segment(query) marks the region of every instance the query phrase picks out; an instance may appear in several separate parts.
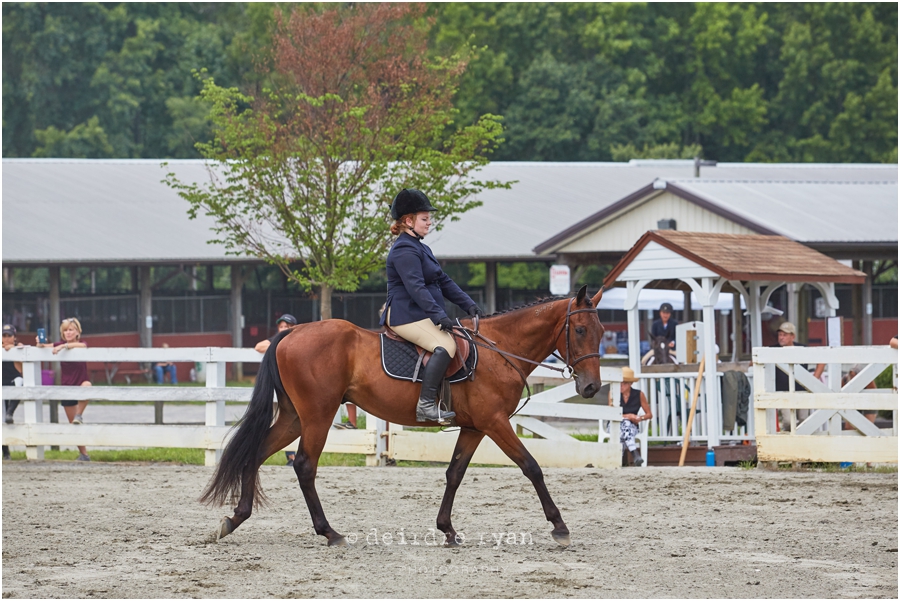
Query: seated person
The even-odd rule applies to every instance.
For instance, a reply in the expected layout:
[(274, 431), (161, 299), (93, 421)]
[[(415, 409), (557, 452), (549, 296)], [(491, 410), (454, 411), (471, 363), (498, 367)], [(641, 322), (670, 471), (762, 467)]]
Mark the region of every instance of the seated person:
[[(177, 374), (176, 367), (173, 363), (167, 362), (156, 362), (153, 366), (156, 382), (158, 384), (163, 384), (166, 372), (169, 374), (171, 384), (176, 385), (177, 383)], [(161, 348), (169, 348), (168, 343), (163, 343)]]

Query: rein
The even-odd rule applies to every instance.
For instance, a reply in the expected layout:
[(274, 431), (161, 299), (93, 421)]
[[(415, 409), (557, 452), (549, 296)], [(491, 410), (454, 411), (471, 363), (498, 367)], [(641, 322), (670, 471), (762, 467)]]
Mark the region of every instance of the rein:
[[(601, 356), (599, 352), (585, 354), (570, 362), (570, 347), (569, 320), (572, 315), (587, 312), (595, 312), (596, 308), (590, 308), (571, 310), (571, 306), (575, 299), (569, 299), (565, 322), (554, 338), (554, 343), (565, 331), (566, 337), (566, 356), (564, 360), (554, 349), (552, 356), (556, 357), (565, 363), (565, 367), (560, 368), (554, 365), (532, 360), (498, 348), (495, 342), (479, 333), (479, 319), (477, 314), (474, 318), (474, 329), (470, 329), (463, 326), (454, 326), (452, 333), (454, 336), (462, 338), (455, 330), (460, 329), (469, 335), (470, 343), (482, 348), (494, 351), (503, 357), (509, 365), (513, 367), (520, 376), (527, 391), (527, 396), (524, 402), (509, 417), (511, 418), (524, 408), (531, 399), (531, 392), (526, 375), (520, 367), (511, 361), (510, 357), (537, 366), (541, 366), (561, 373), (565, 379), (578, 378), (574, 371), (574, 366), (585, 359)], [(481, 339), (483, 343), (475, 340), (475, 338)]]

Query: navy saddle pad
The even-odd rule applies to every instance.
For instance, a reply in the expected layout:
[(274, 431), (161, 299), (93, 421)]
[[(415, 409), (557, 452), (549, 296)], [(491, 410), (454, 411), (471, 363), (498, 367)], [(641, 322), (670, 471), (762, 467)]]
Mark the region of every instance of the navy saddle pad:
[[(380, 336), (381, 344), (381, 355), (383, 368), (387, 375), (394, 378), (418, 382), (422, 382), (423, 366), (420, 366), (418, 373), (414, 381), (413, 376), (418, 359), (417, 347), (410, 342), (393, 340), (383, 332)], [(472, 343), (469, 356), (464, 367), (447, 379), (451, 383), (461, 382), (469, 377), (474, 371), (477, 364), (477, 347)]]

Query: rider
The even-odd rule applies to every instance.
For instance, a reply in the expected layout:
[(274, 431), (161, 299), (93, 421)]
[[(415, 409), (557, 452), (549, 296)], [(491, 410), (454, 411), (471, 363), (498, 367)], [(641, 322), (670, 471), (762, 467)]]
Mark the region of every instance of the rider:
[(390, 212), (394, 221), (390, 232), (397, 237), (387, 257), (387, 301), (379, 325), (387, 325), (401, 337), (433, 353), (423, 372), (422, 387), (416, 410), (417, 422), (438, 422), (446, 425), (456, 415), (452, 412), (441, 413), (435, 400), (445, 372), (457, 349), (455, 341), (451, 333), (453, 323), (445, 311), (444, 296), (472, 316), (481, 315), (482, 311), (470, 297), (444, 272), (428, 246), (421, 242), (432, 226), (431, 212), (436, 210), (422, 191), (402, 189), (393, 201)]
[(675, 348), (675, 340), (676, 328), (678, 321), (672, 317), (673, 309), (672, 304), (665, 302), (660, 306), (659, 313), (659, 318), (652, 323), (650, 334), (651, 338), (665, 336), (670, 348)]

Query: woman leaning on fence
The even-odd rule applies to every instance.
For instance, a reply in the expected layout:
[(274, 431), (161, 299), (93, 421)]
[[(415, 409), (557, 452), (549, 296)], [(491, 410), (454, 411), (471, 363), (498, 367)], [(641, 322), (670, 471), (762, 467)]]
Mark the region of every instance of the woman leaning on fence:
[[(60, 326), (61, 340), (57, 342), (42, 344), (36, 340), (36, 347), (52, 347), (55, 354), (77, 348), (88, 348), (85, 342), (81, 341), (82, 328), (78, 318), (69, 318), (63, 320)], [(90, 386), (86, 362), (61, 361), (61, 386)], [(88, 403), (88, 400), (76, 401), (60, 401), (70, 423), (78, 425), (83, 424), (83, 413)], [(77, 446), (80, 453), (77, 461), (91, 461), (85, 446)]]

